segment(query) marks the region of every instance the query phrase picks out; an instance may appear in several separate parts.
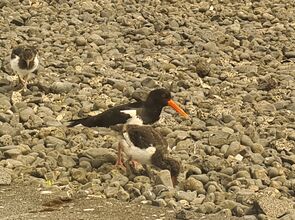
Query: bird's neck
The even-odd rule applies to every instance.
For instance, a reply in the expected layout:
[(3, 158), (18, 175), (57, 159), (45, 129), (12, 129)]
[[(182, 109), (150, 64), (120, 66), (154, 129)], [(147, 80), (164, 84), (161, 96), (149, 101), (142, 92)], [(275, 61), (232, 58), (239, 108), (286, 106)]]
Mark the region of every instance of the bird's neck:
[[(143, 113), (143, 118), (149, 119), (152, 121), (148, 121), (144, 120), (146, 124), (147, 123), (153, 123), (159, 120), (160, 115), (163, 107), (162, 106), (154, 105), (149, 104), (149, 107), (144, 108)], [(146, 105), (147, 107), (147, 104)]]

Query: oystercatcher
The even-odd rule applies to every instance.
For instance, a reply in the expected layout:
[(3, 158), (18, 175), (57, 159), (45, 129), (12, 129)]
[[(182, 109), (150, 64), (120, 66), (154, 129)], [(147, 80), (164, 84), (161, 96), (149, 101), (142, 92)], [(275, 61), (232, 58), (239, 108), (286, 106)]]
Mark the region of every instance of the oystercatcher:
[(12, 70), (16, 72), (18, 76), (20, 82), (23, 86), (22, 90), (26, 90), (27, 88), (27, 82), (29, 78), (31, 73), (36, 72), (37, 69), (39, 64), (38, 53), (37, 49), (33, 46), (26, 46), (22, 45), (17, 47), (12, 50), (10, 62)]
[[(173, 184), (176, 185), (177, 181), (177, 177), (180, 172), (180, 163), (176, 160), (170, 157), (169, 156), (168, 144), (164, 137), (150, 125), (143, 125), (141, 120), (137, 116), (135, 110), (126, 110), (122, 112), (127, 112), (133, 117), (126, 122), (128, 123), (123, 125), (123, 139), (120, 140), (118, 146), (118, 159), (116, 165), (124, 165), (122, 158), (122, 152), (124, 152), (128, 159), (126, 163), (126, 167), (130, 170), (129, 162), (132, 160), (139, 162), (144, 165), (151, 165), (160, 169), (166, 169), (170, 171), (171, 176)], [(145, 166), (146, 170), (149, 167)]]
[(75, 120), (70, 121), (68, 127), (72, 127), (81, 124), (87, 127), (108, 127), (119, 124), (126, 124), (127, 120), (131, 118), (131, 116), (128, 112), (124, 112), (124, 110), (135, 110), (138, 118), (142, 120), (143, 124), (151, 124), (159, 120), (160, 115), (163, 107), (170, 105), (174, 109), (180, 114), (185, 117), (189, 117), (171, 98), (171, 93), (166, 89), (160, 88), (162, 89), (155, 89), (149, 93), (147, 99), (144, 101), (138, 101), (122, 105), (116, 106), (105, 111), (97, 115)]

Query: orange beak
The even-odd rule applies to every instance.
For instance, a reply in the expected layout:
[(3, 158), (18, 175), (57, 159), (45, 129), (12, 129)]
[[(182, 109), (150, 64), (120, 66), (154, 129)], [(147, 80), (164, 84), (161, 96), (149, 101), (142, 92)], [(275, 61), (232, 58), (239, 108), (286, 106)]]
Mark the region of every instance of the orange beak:
[(189, 118), (188, 114), (185, 112), (184, 111), (184, 110), (179, 107), (171, 98), (168, 102), (168, 105), (171, 107), (181, 115), (185, 117), (185, 118)]

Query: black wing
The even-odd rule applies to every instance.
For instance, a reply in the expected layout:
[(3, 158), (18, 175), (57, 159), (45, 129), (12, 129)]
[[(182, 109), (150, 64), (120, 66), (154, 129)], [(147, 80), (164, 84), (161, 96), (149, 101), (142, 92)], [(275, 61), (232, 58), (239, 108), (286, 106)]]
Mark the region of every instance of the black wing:
[(11, 59), (15, 58), (17, 54), (18, 57), (19, 56), (21, 56), (19, 55), (23, 52), (23, 48), (21, 47), (17, 47), (13, 49), (11, 55)]
[(133, 102), (135, 103), (130, 103), (123, 105), (117, 106), (109, 109), (95, 116), (92, 116), (80, 119), (70, 121), (70, 123), (67, 127), (72, 127), (81, 124), (87, 127), (109, 127), (118, 124), (125, 124), (129, 118), (131, 118), (129, 115), (121, 112), (123, 110), (138, 109), (142, 107), (144, 103), (140, 102)]

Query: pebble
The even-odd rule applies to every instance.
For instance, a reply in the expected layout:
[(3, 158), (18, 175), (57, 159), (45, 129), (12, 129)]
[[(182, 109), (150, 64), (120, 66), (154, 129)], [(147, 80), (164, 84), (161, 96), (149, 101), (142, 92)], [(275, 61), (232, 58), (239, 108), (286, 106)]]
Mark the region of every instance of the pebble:
[(250, 147), (254, 145), (254, 144), (250, 137), (246, 135), (242, 135), (241, 140), (241, 144), (248, 146), (250, 146)]
[(227, 157), (230, 155), (235, 156), (243, 149), (238, 141), (235, 141), (231, 143), (228, 148), (224, 156)]
[(256, 202), (258, 206), (262, 211), (265, 215), (271, 218), (277, 218), (284, 215), (285, 214), (289, 211), (293, 210), (293, 203), (287, 199), (281, 199), (275, 198), (272, 196), (266, 195), (262, 195)]
[(76, 45), (79, 46), (86, 46), (87, 42), (87, 40), (82, 36), (78, 37), (75, 39), (75, 41)]
[(192, 176), (185, 180), (185, 182), (183, 184), (184, 190), (196, 191), (198, 193), (205, 193), (204, 187), (202, 182), (196, 179)]
[(12, 181), (12, 178), (10, 173), (12, 172), (10, 171), (9, 170), (9, 169), (1, 167), (0, 168), (0, 185), (10, 185)]
[(197, 192), (193, 191), (178, 191), (177, 193), (176, 191), (175, 198), (178, 200), (185, 200), (189, 202), (193, 201), (196, 197), (197, 196)]
[[(172, 207), (179, 211), (176, 217), (187, 219), (260, 219), (293, 217), (291, 213), (285, 210), (294, 190), (294, 127), (295, 94), (293, 37), (294, 33), (292, 8), (266, 0), (262, 3), (254, 0), (251, 6), (226, 0), (221, 3), (189, 0), (181, 2), (175, 0), (163, 1), (158, 5), (156, 0), (150, 4), (128, 1), (123, 4), (113, 2), (87, 1), (73, 3), (62, 0), (59, 5), (60, 10), (52, 10), (44, 0), (31, 3), (27, 0), (18, 8), (14, 1), (4, 1), (0, 2), (1, 17), (8, 18), (9, 25), (3, 27), (0, 45), (4, 57), (0, 62), (0, 181), (9, 183), (13, 182), (44, 185), (50, 180), (53, 187), (62, 186), (85, 195), (90, 194), (113, 198), (123, 201)], [(171, 156), (181, 160), (182, 168), (177, 185), (173, 187), (169, 171), (151, 170), (155, 172), (155, 179), (146, 176), (143, 170), (139, 170), (134, 179), (128, 179), (125, 170), (114, 166), (117, 159), (117, 143), (120, 137), (119, 133), (108, 128), (64, 127), (65, 123), (70, 120), (96, 114), (114, 106), (138, 99), (144, 100), (148, 92), (157, 87), (164, 87), (172, 91), (172, 99), (189, 114), (189, 119), (184, 119), (167, 106), (163, 109), (159, 122), (152, 125), (161, 132), (169, 144)], [(16, 74), (11, 71), (9, 60), (11, 48), (29, 39), (38, 46), (40, 61), (38, 76), (28, 81), (28, 91), (15, 91), (13, 87), (18, 83)], [(257, 199), (259, 194), (269, 188), (279, 195), (264, 201)], [(56, 22), (53, 18), (59, 18), (61, 23)], [(260, 208), (254, 211), (253, 204)]]
[(172, 181), (170, 172), (167, 170), (161, 170), (161, 171), (157, 173), (156, 179), (155, 183), (158, 184), (164, 185), (165, 186), (169, 188), (173, 188), (173, 183)]
[(51, 86), (50, 88), (53, 93), (59, 94), (63, 93), (67, 93), (73, 89), (73, 84), (69, 82), (54, 82)]
[(66, 168), (70, 168), (75, 166), (76, 164), (76, 163), (72, 157), (71, 156), (63, 155), (59, 155), (57, 159), (57, 161), (58, 165)]

